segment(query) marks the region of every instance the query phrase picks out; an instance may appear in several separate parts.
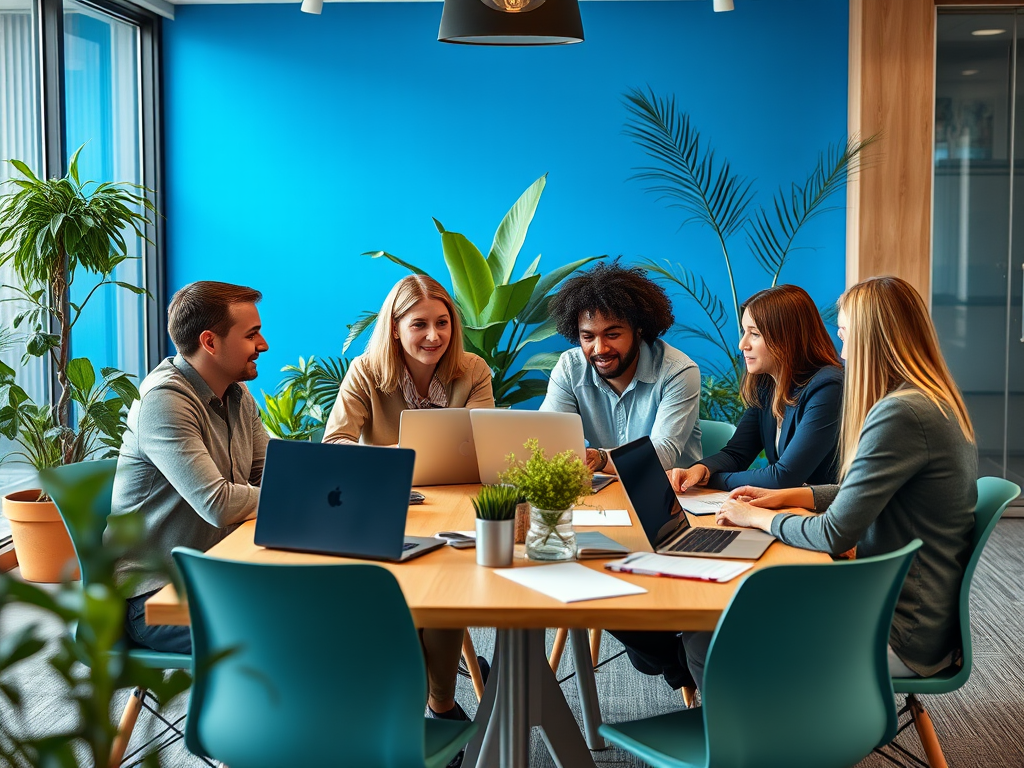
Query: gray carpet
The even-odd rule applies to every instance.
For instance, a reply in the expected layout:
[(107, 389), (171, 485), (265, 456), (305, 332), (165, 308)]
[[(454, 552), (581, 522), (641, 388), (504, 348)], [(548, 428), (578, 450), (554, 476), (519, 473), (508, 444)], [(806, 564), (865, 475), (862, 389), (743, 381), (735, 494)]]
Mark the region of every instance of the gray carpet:
[[(1004, 520), (999, 524), (990, 541), (976, 577), (972, 606), (976, 661), (972, 677), (963, 689), (947, 696), (931, 697), (925, 700), (951, 768), (988, 768), (992, 766), (1024, 766), (1024, 661), (1021, 644), (1024, 625), (1024, 520)], [(662, 681), (644, 677), (633, 670), (624, 656), (600, 669), (597, 678), (603, 715), (610, 723), (669, 711), (681, 707), (681, 700)], [(62, 683), (41, 663), (33, 662), (5, 672), (4, 680), (16, 680), (27, 694), (24, 727), (37, 732), (65, 725), (72, 714), (62, 697)], [(639, 766), (644, 764), (614, 748), (594, 753), (598, 766)], [(165, 750), (164, 765), (187, 767), (203, 765), (177, 744)], [(538, 734), (533, 738), (531, 766), (541, 768), (555, 765)], [(4, 617), (0, 638), (34, 617), (27, 608)], [(468, 681), (460, 680), (458, 698), (471, 715), (477, 704)], [(479, 653), (490, 656), (493, 631), (473, 631)], [(155, 731), (155, 719), (142, 714), (133, 743)], [(605, 633), (601, 656), (609, 657), (622, 648)], [(574, 683), (562, 685), (569, 703), (578, 716), (578, 705)], [(901, 737), (903, 745), (921, 755), (913, 730)], [(858, 765), (863, 768), (889, 765), (881, 757), (871, 756)], [(184, 701), (178, 701), (164, 713), (175, 717), (184, 712)], [(560, 672), (561, 678), (572, 672), (570, 657), (566, 653)], [(51, 622), (44, 629), (54, 637), (60, 628)], [(125, 691), (117, 703), (123, 705)]]

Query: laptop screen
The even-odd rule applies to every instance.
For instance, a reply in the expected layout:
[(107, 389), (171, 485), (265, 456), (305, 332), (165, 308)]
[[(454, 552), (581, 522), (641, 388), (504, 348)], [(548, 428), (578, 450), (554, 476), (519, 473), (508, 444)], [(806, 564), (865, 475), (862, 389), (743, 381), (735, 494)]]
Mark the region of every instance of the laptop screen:
[(667, 539), (677, 532), (689, 527), (689, 523), (681, 507), (649, 437), (645, 436), (613, 450), (610, 453), (620, 480), (652, 546), (656, 550)]

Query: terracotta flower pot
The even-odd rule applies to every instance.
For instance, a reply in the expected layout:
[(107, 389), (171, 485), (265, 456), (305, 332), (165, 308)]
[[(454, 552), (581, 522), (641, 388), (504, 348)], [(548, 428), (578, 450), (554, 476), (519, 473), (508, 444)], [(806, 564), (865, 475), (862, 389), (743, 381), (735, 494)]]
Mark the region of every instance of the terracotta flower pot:
[(27, 581), (52, 583), (67, 579), (76, 579), (80, 578), (74, 547), (66, 528), (53, 501), (37, 501), (40, 490), (25, 490), (3, 496), (3, 514), (10, 522), (14, 545), (22, 577)]

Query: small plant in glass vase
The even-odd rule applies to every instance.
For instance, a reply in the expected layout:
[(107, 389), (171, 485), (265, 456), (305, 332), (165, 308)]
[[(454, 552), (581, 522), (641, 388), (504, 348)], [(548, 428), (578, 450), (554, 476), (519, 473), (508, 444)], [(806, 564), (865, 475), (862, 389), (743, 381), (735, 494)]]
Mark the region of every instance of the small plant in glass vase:
[(536, 439), (530, 439), (523, 445), (531, 454), (526, 461), (517, 460), (514, 453), (508, 456), (509, 469), (499, 476), (503, 483), (514, 486), (530, 505), (530, 525), (526, 539), (526, 551), (528, 559), (553, 561), (574, 559), (576, 555), (576, 538), (572, 526), (572, 507), (592, 492), (591, 473), (580, 457), (571, 449), (548, 458)]

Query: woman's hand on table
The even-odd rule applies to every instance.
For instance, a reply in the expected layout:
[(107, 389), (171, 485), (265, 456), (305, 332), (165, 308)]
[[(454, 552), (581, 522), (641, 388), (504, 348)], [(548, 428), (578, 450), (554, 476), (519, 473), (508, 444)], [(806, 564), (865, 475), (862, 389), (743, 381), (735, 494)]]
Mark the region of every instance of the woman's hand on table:
[(750, 486), (743, 486), (733, 490), (730, 494), (729, 499), (747, 503), (751, 506), (766, 509), (782, 509), (796, 507), (808, 509), (814, 509), (813, 493), (809, 487), (782, 489), (767, 489)]
[(772, 520), (777, 513), (773, 510), (769, 510), (757, 507), (749, 503), (731, 498), (723, 502), (716, 516), (716, 524), (723, 526), (732, 526), (750, 528), (755, 528), (770, 532)]
[(676, 493), (682, 493), (693, 487), (700, 487), (706, 485), (710, 477), (710, 470), (704, 465), (699, 463), (685, 469), (672, 469), (667, 472), (671, 486)]

